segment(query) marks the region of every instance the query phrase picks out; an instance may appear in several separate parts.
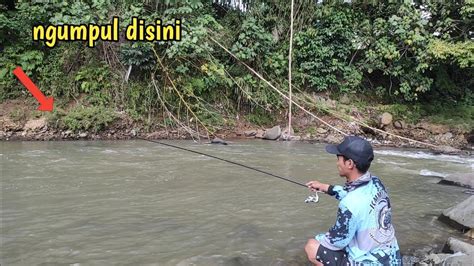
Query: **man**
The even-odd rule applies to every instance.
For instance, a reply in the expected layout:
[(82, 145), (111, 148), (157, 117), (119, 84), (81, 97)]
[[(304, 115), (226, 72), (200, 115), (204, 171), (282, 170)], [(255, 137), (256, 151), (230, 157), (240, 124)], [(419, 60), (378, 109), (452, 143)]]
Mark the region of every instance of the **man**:
[(340, 201), (335, 225), (326, 233), (316, 235), (314, 239), (309, 239), (305, 247), (308, 258), (314, 265), (402, 265), (399, 249), (391, 219), (391, 207), (389, 198), (385, 188), (379, 178), (370, 174), (368, 170), (374, 157), (373, 149), (368, 141), (356, 136), (348, 136), (338, 145), (326, 145), (326, 151), (337, 156), (337, 166), (340, 176), (346, 178), (345, 186), (329, 185), (314, 180), (306, 184), (312, 191), (321, 191), (333, 196)]

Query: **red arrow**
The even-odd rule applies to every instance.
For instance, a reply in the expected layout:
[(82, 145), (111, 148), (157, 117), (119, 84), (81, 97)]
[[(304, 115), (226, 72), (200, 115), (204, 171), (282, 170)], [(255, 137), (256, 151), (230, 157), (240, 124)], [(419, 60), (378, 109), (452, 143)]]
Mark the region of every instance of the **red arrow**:
[(45, 97), (44, 95), (39, 89), (24, 72), (21, 67), (17, 67), (13, 72), (13, 73), (20, 81), (30, 92), (37, 100), (40, 104), (40, 105), (37, 110), (44, 111), (52, 111), (53, 109), (53, 104), (54, 100), (53, 97)]

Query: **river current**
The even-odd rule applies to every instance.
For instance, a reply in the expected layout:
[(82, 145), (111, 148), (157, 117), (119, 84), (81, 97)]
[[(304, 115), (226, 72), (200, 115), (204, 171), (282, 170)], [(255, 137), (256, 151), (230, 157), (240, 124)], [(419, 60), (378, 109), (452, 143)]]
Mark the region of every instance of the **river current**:
[[(0, 265), (144, 265), (296, 265), (305, 263), (304, 246), (308, 238), (319, 232), (324, 232), (333, 225), (337, 209), (337, 200), (322, 194), (318, 203), (308, 204), (303, 202), (310, 193), (306, 188), (269, 176), (207, 157), (143, 141), (22, 142), (0, 142), (1, 212)], [(376, 149), (376, 156), (370, 171), (381, 178), (390, 193), (393, 211), (393, 221), (402, 253), (408, 253), (419, 247), (439, 248), (450, 235), (460, 235), (456, 231), (438, 221), (437, 217), (443, 211), (468, 197), (464, 188), (437, 184), (438, 178), (429, 176), (472, 172), (474, 168), (474, 157), (435, 155), (417, 150)], [(301, 183), (313, 180), (335, 184), (344, 184), (344, 179), (338, 176), (335, 157), (324, 152), (324, 145), (295, 142), (236, 141), (227, 146), (201, 144), (190, 141), (169, 141), (168, 143), (207, 153), (290, 178)]]

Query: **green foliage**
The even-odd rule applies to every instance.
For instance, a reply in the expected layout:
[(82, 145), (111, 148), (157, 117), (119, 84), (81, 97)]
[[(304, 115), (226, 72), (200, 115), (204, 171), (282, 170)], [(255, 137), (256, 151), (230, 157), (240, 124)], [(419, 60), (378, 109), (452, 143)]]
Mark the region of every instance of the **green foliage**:
[(416, 104), (409, 105), (407, 104), (395, 104), (386, 106), (383, 110), (389, 112), (394, 115), (397, 119), (402, 119), (410, 123), (416, 124), (422, 119), (426, 119), (434, 123), (447, 125), (453, 128), (458, 128), (466, 130), (474, 130), (474, 104), (467, 102), (463, 102), (456, 104), (448, 104), (445, 102), (435, 101), (428, 105)]
[(87, 95), (87, 99), (89, 103), (99, 105), (106, 105), (110, 100), (109, 90), (111, 86), (111, 74), (109, 68), (106, 66), (88, 66), (81, 68), (75, 76), (75, 81), (78, 88), (78, 93), (84, 93)]
[(361, 41), (352, 27), (358, 19), (358, 14), (353, 12), (349, 5), (337, 5), (335, 6), (322, 6), (316, 16), (318, 18), (313, 26), (297, 34), (295, 38), (295, 62), (298, 71), (294, 74), (300, 83), (307, 84), (316, 91), (323, 91), (338, 88), (339, 91), (346, 92), (358, 87), (362, 78), (362, 73), (358, 72), (354, 65), (348, 64), (348, 60), (355, 51), (353, 42), (359, 42)]
[(470, 41), (460, 42), (454, 43), (442, 40), (432, 40), (429, 44), (427, 50), (430, 55), (433, 59), (445, 62), (455, 62), (462, 68), (474, 67), (474, 42)]
[(56, 125), (60, 128), (64, 130), (71, 130), (75, 132), (82, 131), (91, 131), (96, 133), (100, 131), (116, 119), (116, 115), (111, 109), (104, 107), (85, 107), (79, 106), (72, 109), (67, 112), (59, 109), (55, 109), (55, 110), (49, 119), (49, 121)]
[(253, 124), (260, 126), (267, 126), (272, 125), (275, 123), (275, 119), (273, 115), (270, 113), (262, 111), (258, 109), (256, 111), (245, 116), (247, 120), (248, 121)]
[[(29, 95), (11, 72), (19, 64), (44, 92), (65, 103), (76, 103), (96, 106), (98, 112), (104, 112), (108, 106), (124, 110), (137, 120), (145, 116), (162, 115), (165, 106), (178, 117), (189, 119), (188, 105), (205, 124), (220, 126), (229, 124), (225, 118), (236, 110), (246, 112), (248, 120), (259, 125), (271, 124), (271, 112), (286, 107), (285, 100), (213, 42), (211, 38), (216, 39), (285, 93), (288, 86), (289, 10), (288, 1), (244, 1), (247, 8), (246, 13), (233, 8), (230, 1), (207, 2), (194, 0), (180, 1), (147, 1), (115, 0), (53, 1), (16, 1), (17, 11), (0, 10), (0, 41), (3, 49), (0, 55), (0, 100)], [(337, 94), (346, 93), (364, 94), (369, 98), (395, 105), (393, 112), (415, 120), (432, 112), (421, 107), (427, 105), (439, 107), (435, 99), (442, 98), (448, 106), (467, 106), (474, 81), (474, 46), (472, 40), (473, 1), (409, 3), (402, 2), (348, 3), (325, 1), (320, 5), (310, 1), (297, 1), (298, 11), (294, 21), (293, 84), (306, 92), (327, 91)], [(85, 48), (82, 42), (61, 42), (53, 49), (45, 48), (44, 44), (31, 42), (31, 27), (37, 23), (102, 24), (109, 23), (112, 16), (119, 16), (123, 28), (133, 15), (145, 18), (148, 24), (159, 17), (164, 25), (179, 17), (182, 21), (182, 40), (178, 42), (129, 42), (122, 39), (116, 43), (98, 42), (95, 49)], [(90, 106), (83, 110), (78, 107), (70, 114), (62, 114), (58, 121), (67, 121), (64, 127), (83, 131), (88, 125), (77, 117), (83, 114), (87, 120), (106, 120), (107, 116), (95, 118), (89, 113)], [(464, 107), (458, 110), (446, 110), (447, 114), (459, 112), (463, 118), (468, 120), (470, 109)], [(128, 81), (124, 78), (130, 66), (132, 70)]]
[(157, 63), (155, 59), (155, 55), (153, 53), (152, 46), (148, 43), (142, 43), (138, 42), (132, 44), (128, 43), (124, 44), (120, 47), (120, 52), (121, 62), (128, 66), (132, 66), (142, 72), (153, 70)]
[(267, 54), (270, 50), (270, 48), (273, 44), (273, 40), (271, 34), (265, 31), (265, 29), (261, 26), (258, 23), (255, 19), (250, 17), (243, 21), (240, 32), (236, 41), (232, 46), (231, 50), (238, 58), (247, 62), (254, 62), (262, 55)]
[(427, 113), (429, 120), (434, 123), (438, 123), (447, 125), (453, 128), (457, 128), (467, 130), (469, 131), (474, 130), (474, 105), (470, 104), (462, 103), (461, 104), (455, 105), (437, 104), (424, 106), (425, 112)]
[(151, 86), (142, 82), (137, 82), (135, 81), (130, 83), (124, 87), (124, 96), (125, 100), (124, 104), (128, 113), (137, 118), (144, 115), (148, 114), (153, 111), (156, 106), (158, 101), (155, 89)]

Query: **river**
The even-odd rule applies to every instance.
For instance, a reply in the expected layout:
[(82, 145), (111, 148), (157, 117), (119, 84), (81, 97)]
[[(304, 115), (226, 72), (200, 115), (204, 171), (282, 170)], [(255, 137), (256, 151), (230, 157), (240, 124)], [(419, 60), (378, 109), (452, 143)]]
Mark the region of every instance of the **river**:
[[(326, 231), (334, 222), (337, 209), (337, 200), (321, 194), (319, 203), (307, 204), (303, 202), (310, 193), (306, 188), (269, 176), (207, 157), (139, 140), (131, 141), (23, 142), (0, 142), (1, 178), (1, 234), (0, 265), (47, 265), (62, 264), (85, 265), (141, 265), (145, 264), (168, 265), (275, 265), (301, 264), (305, 261), (303, 247), (307, 239), (316, 233)], [(376, 149), (376, 157), (371, 168), (372, 173), (381, 177), (390, 194), (393, 208), (393, 221), (402, 253), (408, 253), (419, 247), (440, 248), (449, 236), (460, 234), (438, 221), (437, 216), (445, 209), (467, 198), (463, 188), (436, 184), (439, 179), (421, 175), (431, 172), (444, 174), (473, 171), (473, 157), (437, 156), (417, 150)], [(191, 141), (167, 141), (172, 144), (207, 153), (288, 177), (302, 183), (312, 180), (343, 184), (344, 179), (338, 176), (335, 157), (326, 153), (323, 145), (298, 142), (236, 141), (227, 146), (199, 144)]]

